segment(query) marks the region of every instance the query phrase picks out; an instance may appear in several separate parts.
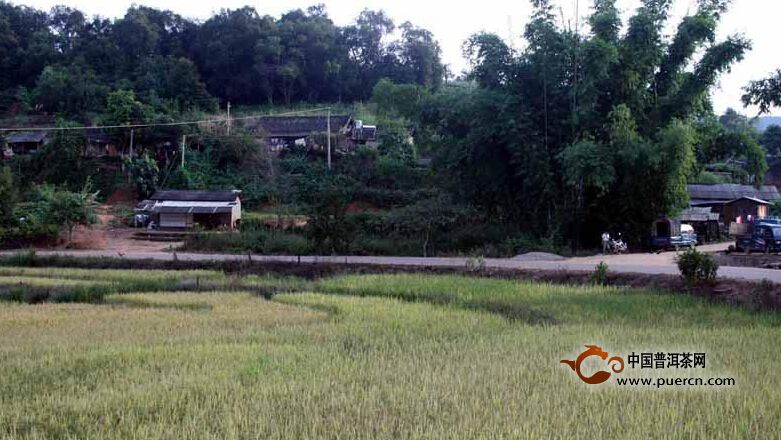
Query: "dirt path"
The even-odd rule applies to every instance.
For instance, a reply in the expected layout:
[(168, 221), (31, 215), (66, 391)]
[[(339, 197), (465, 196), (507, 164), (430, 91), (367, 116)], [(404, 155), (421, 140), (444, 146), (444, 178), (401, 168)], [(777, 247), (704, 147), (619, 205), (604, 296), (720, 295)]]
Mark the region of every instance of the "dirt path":
[[(609, 271), (619, 273), (659, 274), (678, 275), (678, 270), (673, 261), (675, 252), (658, 254), (636, 254), (621, 256), (603, 256), (569, 259), (558, 261), (528, 261), (513, 259), (485, 259), (485, 267), (493, 268), (536, 270), (593, 271), (595, 265), (604, 260), (609, 265)], [(162, 251), (134, 250), (120, 251), (112, 249), (81, 251), (74, 250), (56, 251), (40, 251), (38, 255), (68, 255), (84, 257), (119, 257), (129, 259), (171, 260), (175, 258), (188, 261), (241, 261), (250, 258), (245, 255), (171, 253)], [(299, 259), (303, 263), (358, 264), (373, 265), (387, 265), (421, 267), (465, 267), (468, 259), (462, 258), (381, 257), (345, 256), (306, 256)], [(758, 281), (765, 279), (781, 284), (781, 270), (740, 267), (722, 267), (719, 271), (719, 275), (724, 278)], [(252, 261), (285, 262), (297, 262), (299, 257), (289, 256), (268, 256), (252, 255)], [(702, 246), (702, 250), (719, 250), (715, 245), (711, 247)], [(13, 250), (0, 253), (4, 255), (14, 254)]]
[[(678, 253), (671, 251), (657, 253), (637, 253), (621, 255), (598, 255), (586, 257), (577, 257), (566, 260), (573, 263), (582, 263), (597, 264), (602, 261), (609, 265), (617, 264), (618, 265), (630, 264), (651, 265), (657, 266), (660, 265), (671, 265), (675, 264), (675, 258)], [(702, 252), (720, 252), (727, 249), (731, 242), (721, 243), (708, 245), (698, 246), (697, 249)]]
[(132, 252), (149, 252), (162, 251), (181, 246), (182, 242), (158, 242), (133, 239), (133, 235), (140, 230), (116, 225), (114, 216), (110, 206), (104, 205), (99, 209), (98, 223), (89, 228), (77, 227), (74, 231), (73, 240), (69, 247), (76, 250), (89, 251), (93, 250), (114, 252), (114, 254)]

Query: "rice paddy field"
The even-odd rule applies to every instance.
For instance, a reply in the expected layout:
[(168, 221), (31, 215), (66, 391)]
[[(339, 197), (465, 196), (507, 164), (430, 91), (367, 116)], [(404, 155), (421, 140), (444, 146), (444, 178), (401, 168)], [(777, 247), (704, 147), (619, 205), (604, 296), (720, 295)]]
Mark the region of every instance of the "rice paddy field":
[[(546, 438), (781, 438), (781, 384), (779, 344), (781, 337), (780, 314), (714, 304), (687, 295), (594, 286), (557, 286), (508, 280), (438, 275), (354, 275), (314, 280), (252, 276), (242, 277), (207, 271), (135, 271), (0, 267), (0, 347), (0, 437), (5, 438)], [(707, 369), (700, 371), (666, 370), (653, 375), (734, 377), (734, 387), (621, 387), (612, 380), (600, 385), (586, 385), (560, 360), (576, 358), (586, 344), (598, 344), (611, 354), (647, 351), (691, 351), (707, 353)], [(652, 373), (628, 368), (619, 376), (638, 377)]]

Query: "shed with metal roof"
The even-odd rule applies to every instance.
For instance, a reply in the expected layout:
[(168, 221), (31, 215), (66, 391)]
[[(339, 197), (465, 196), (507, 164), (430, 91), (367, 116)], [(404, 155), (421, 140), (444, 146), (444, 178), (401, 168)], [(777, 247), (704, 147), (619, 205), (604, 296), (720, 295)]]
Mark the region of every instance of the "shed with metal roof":
[(241, 217), (241, 191), (201, 191), (179, 190), (162, 190), (153, 194), (148, 200), (144, 200), (137, 205), (136, 212), (148, 216), (152, 227), (157, 227), (161, 229), (191, 229), (197, 227), (208, 229), (220, 229), (233, 230), (239, 228)]

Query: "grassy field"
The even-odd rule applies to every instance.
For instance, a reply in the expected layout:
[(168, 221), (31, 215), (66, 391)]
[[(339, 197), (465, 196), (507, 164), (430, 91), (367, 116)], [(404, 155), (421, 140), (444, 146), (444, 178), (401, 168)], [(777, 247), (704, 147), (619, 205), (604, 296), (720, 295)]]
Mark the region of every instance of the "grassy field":
[[(400, 275), (345, 276), (311, 282), (269, 277), (236, 278), (209, 271), (185, 272), (1, 268), (0, 285), (93, 283), (107, 292), (96, 304), (70, 304), (0, 302), (0, 437), (17, 438), (475, 438), (511, 437), (530, 438), (779, 438), (781, 406), (778, 341), (781, 337), (781, 315), (755, 312), (708, 303), (689, 296), (598, 287), (568, 287), (452, 276)], [(598, 343), (612, 353), (651, 350), (707, 352), (707, 376), (735, 377), (736, 387), (643, 389), (607, 385), (586, 386), (558, 360), (572, 359), (589, 343)], [(637, 371), (625, 371), (625, 377), (639, 376)], [(193, 279), (205, 280), (193, 289)], [(263, 293), (277, 293), (269, 301)]]

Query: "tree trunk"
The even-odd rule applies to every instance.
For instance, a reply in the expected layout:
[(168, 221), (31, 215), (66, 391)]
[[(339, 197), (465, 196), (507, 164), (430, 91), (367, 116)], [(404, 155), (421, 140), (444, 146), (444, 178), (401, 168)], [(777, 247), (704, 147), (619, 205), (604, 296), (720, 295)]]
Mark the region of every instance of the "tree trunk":
[(427, 253), (430, 235), (430, 231), (428, 230), (427, 229), (424, 235), (423, 252), (423, 256), (424, 258), (428, 256)]

